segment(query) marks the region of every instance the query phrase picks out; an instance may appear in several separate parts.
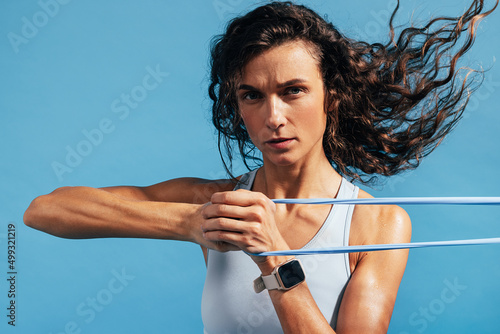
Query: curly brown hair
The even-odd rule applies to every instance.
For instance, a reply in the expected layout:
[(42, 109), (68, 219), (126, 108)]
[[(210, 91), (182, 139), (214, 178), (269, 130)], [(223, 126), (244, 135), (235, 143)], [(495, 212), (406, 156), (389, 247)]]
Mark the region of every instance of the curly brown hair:
[(327, 124), (323, 139), (323, 145), (326, 156), (332, 165), (340, 174), (365, 183), (372, 181), (377, 175), (390, 176), (418, 166), (422, 158), (434, 150), (460, 119), (473, 89), (470, 74), (478, 71), (468, 70), (465, 78), (460, 79), (457, 62), (473, 45), (477, 22), (497, 8), (498, 0), (492, 9), (485, 11), (483, 0), (475, 0), (461, 17), (437, 17), (421, 27), (406, 27), (396, 37), (393, 21), (399, 7), (399, 1), (389, 21), (390, 41), (386, 44), (357, 41), (345, 37), (335, 27), (309, 8), (289, 2), (275, 2), (259, 7), (244, 15), (230, 21), (224, 34), (216, 36), (212, 42), (209, 95), (212, 101), (212, 121), (218, 131), (218, 147), (226, 171), (231, 175), (233, 155), (232, 144), (235, 140), (246, 167), (250, 169), (248, 160), (261, 163), (238, 111), (236, 92), (238, 79), (244, 66), (254, 57), (271, 48), (295, 40), (302, 40), (313, 44), (325, 87), (325, 110), (327, 114)]

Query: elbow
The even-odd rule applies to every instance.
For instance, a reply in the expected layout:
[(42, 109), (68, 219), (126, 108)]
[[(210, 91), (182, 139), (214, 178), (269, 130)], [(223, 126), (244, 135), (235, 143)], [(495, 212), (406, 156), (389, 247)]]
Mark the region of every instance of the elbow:
[(24, 214), (23, 219), (25, 225), (32, 228), (36, 229), (43, 230), (43, 226), (45, 221), (43, 213), (46, 205), (44, 204), (46, 195), (43, 195), (36, 198), (32, 201), (27, 209)]
[(56, 216), (54, 213), (58, 211), (54, 204), (58, 201), (55, 199), (55, 195), (64, 188), (59, 188), (50, 194), (44, 195), (37, 197), (31, 202), (29, 206), (26, 210), (23, 217), (24, 224), (29, 227), (45, 232), (56, 235), (53, 232)]

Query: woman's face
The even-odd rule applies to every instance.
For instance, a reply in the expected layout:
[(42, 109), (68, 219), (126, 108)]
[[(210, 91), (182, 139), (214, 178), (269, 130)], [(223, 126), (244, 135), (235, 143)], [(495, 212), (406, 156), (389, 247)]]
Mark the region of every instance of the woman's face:
[(307, 161), (314, 162), (316, 158), (325, 158), (322, 141), (326, 125), (326, 114), (324, 110), (324, 86), (318, 62), (312, 55), (312, 48), (302, 41), (294, 41), (273, 48), (252, 59), (243, 69), (242, 77), (237, 92), (239, 110), (250, 137), (255, 146), (263, 153), (264, 162), (282, 166), (286, 166)]

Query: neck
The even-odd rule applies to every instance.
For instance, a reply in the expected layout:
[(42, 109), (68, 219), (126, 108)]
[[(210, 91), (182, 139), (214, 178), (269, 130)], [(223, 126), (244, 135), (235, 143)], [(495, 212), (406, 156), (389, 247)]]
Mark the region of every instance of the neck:
[(264, 165), (257, 173), (253, 189), (263, 193), (270, 198), (296, 198), (335, 197), (339, 189), (342, 177), (336, 172), (325, 157), (313, 164), (309, 164), (284, 166), (277, 166), (264, 161)]

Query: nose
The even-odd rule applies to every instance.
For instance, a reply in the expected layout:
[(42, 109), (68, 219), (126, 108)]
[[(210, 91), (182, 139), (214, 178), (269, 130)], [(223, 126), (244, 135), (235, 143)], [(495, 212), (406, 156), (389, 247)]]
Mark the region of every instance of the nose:
[(272, 130), (275, 130), (285, 125), (286, 124), (285, 109), (281, 100), (277, 97), (270, 97), (267, 102), (265, 106), (266, 119), (265, 123), (268, 128)]

